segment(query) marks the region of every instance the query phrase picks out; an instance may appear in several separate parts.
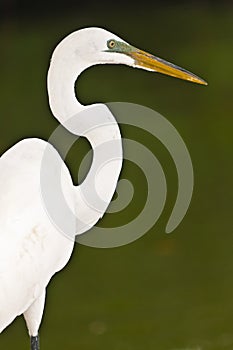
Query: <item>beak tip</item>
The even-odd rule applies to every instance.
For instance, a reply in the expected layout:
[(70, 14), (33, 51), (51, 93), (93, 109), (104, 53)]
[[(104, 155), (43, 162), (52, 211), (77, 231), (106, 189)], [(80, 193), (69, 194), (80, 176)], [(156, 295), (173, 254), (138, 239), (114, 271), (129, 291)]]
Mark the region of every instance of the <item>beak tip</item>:
[(208, 84), (209, 83), (203, 80), (201, 83), (202, 85), (207, 86)]
[(190, 80), (190, 81), (198, 84), (207, 86), (208, 84), (205, 80), (196, 76), (195, 76), (193, 80), (193, 78), (189, 79), (183, 79), (186, 80)]

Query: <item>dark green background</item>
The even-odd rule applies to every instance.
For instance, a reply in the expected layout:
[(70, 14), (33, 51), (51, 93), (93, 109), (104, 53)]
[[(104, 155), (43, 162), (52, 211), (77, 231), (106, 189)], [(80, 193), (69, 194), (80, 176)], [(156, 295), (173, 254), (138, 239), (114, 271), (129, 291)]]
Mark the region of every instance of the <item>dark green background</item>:
[[(1, 22), (0, 91), (1, 114), (0, 145), (1, 154), (21, 138), (36, 136), (46, 140), (57, 125), (48, 108), (46, 88), (46, 75), (52, 50), (65, 35), (79, 28), (89, 26), (101, 26), (117, 34), (134, 45), (189, 69), (209, 82), (208, 88), (168, 77), (122, 66), (97, 66), (85, 72), (80, 78), (77, 86), (78, 96), (83, 103), (118, 101), (132, 102), (148, 106), (165, 116), (177, 129), (183, 138), (190, 152), (194, 167), (195, 183), (193, 198), (188, 212), (180, 226), (170, 235), (165, 234), (165, 227), (173, 206), (177, 191), (177, 180), (175, 167), (165, 148), (157, 141), (150, 140), (148, 135), (126, 126), (121, 132), (128, 137), (139, 140), (152, 149), (162, 164), (168, 183), (168, 196), (164, 212), (152, 230), (139, 240), (125, 247), (103, 250), (76, 245), (71, 261), (65, 269), (53, 278), (48, 288), (45, 314), (41, 328), (41, 349), (124, 350), (206, 350), (233, 349), (233, 275), (232, 184), (233, 172), (232, 161), (233, 141), (232, 137), (233, 119), (233, 63), (233, 8), (229, 6), (211, 6), (210, 1), (196, 5), (189, 3), (153, 5), (145, 2), (125, 7), (122, 1), (99, 7), (79, 8), (61, 13), (46, 12), (33, 16), (25, 10), (25, 16), (6, 15)], [(0, 335), (0, 349), (25, 349), (29, 346), (24, 322), (21, 316)], [(135, 201), (125, 214), (125, 221), (141, 205), (140, 194), (145, 197), (145, 186), (142, 173), (127, 161), (122, 175), (137, 183)], [(73, 147), (67, 160), (75, 180), (75, 176), (80, 158)], [(81, 143), (84, 154), (88, 146), (84, 139)], [(109, 225), (109, 219), (107, 215), (101, 225)]]

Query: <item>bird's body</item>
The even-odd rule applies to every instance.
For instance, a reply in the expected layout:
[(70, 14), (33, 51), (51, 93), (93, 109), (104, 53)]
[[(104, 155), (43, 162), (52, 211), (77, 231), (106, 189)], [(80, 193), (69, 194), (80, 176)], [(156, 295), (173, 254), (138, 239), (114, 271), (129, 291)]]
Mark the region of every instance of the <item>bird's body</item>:
[[(152, 71), (157, 71), (202, 84), (206, 83), (193, 74), (135, 48), (113, 34), (101, 28), (86, 28), (73, 33), (67, 37), (58, 45), (53, 54), (48, 75), (48, 89), (49, 101), (52, 112), (59, 122), (72, 132), (88, 139), (93, 149), (93, 160), (91, 168), (84, 182), (79, 186), (74, 186), (68, 169), (57, 151), (45, 141), (38, 139), (26, 139), (18, 143), (6, 152), (0, 159), (0, 203), (1, 207), (0, 216), (0, 332), (10, 324), (16, 316), (24, 314), (32, 341), (31, 349), (38, 349), (37, 335), (43, 312), (46, 288), (52, 276), (66, 265), (72, 253), (74, 242), (71, 238), (90, 229), (103, 215), (115, 191), (122, 164), (122, 155), (121, 134), (117, 123), (113, 115), (105, 105), (82, 106), (77, 100), (74, 89), (75, 81), (82, 71), (96, 64), (115, 63), (123, 64)], [(51, 217), (43, 197), (43, 192), (46, 188), (41, 189), (41, 171), (44, 154), (48, 147), (61, 170), (62, 186), (63, 194), (69, 207), (75, 214), (68, 225), (70, 233), (62, 232)], [(90, 205), (84, 196), (86, 189), (96, 191), (101, 199), (101, 207)], [(48, 163), (47, 167), (49, 171), (55, 178), (59, 175), (52, 163)], [(72, 118), (76, 123), (68, 124)], [(80, 226), (80, 222), (85, 224)]]
[[(42, 159), (47, 143), (39, 139), (27, 139), (18, 143), (3, 155), (0, 162), (0, 186), (1, 200), (0, 223), (0, 305), (0, 332), (13, 321), (15, 317), (26, 312), (34, 302), (44, 294), (47, 285), (53, 274), (64, 267), (72, 253), (74, 242), (63, 235), (59, 233), (47, 214), (41, 197), (40, 184), (40, 172)], [(36, 336), (44, 305), (42, 300), (40, 307), (41, 309), (32, 321), (27, 320), (31, 335)], [(69, 195), (72, 203), (72, 194), (73, 186), (71, 177), (66, 167), (63, 167), (66, 182), (67, 198)], [(56, 152), (57, 158), (61, 157)]]

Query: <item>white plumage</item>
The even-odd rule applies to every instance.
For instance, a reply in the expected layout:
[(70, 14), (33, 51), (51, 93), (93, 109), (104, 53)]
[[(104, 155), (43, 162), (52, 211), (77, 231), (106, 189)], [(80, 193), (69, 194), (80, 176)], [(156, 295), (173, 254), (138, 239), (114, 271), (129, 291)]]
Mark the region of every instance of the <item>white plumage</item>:
[[(29, 331), (30, 336), (37, 336), (44, 306), (45, 289), (52, 276), (66, 265), (72, 253), (74, 241), (61, 234), (50, 220), (41, 196), (40, 177), (41, 165), (47, 142), (39, 139), (26, 139), (18, 143), (6, 152), (0, 159), (0, 188), (1, 198), (0, 227), (0, 332), (13, 321), (16, 316), (24, 314)], [(48, 90), (50, 105), (55, 117), (63, 124), (76, 114), (88, 108), (80, 104), (75, 97), (74, 84), (79, 74), (86, 68), (93, 64), (98, 63), (98, 57), (94, 61), (95, 53), (106, 48), (106, 41), (114, 36), (103, 30), (95, 28), (74, 32), (59, 44), (53, 55), (48, 76)], [(55, 149), (51, 146), (55, 155), (63, 165), (63, 179), (66, 184), (66, 198), (69, 198), (69, 206), (85, 216), (84, 221), (90, 223), (89, 228), (96, 223), (103, 214), (88, 207), (88, 203), (84, 203), (80, 194), (80, 187), (74, 187), (68, 170)], [(120, 133), (115, 119), (107, 108), (103, 106), (104, 113), (100, 115), (100, 129), (89, 130), (89, 134), (85, 135), (89, 140), (94, 150), (99, 145), (111, 139), (120, 139)], [(99, 176), (99, 185), (109, 190), (102, 191), (101, 195), (108, 204), (114, 192), (121, 167), (121, 158), (110, 167), (103, 167)], [(87, 47), (88, 55), (93, 56), (93, 60), (86, 63), (82, 61), (80, 54)], [(86, 115), (80, 114), (81, 135), (85, 129)], [(102, 125), (107, 115), (111, 126)], [(96, 47), (96, 41), (100, 35), (99, 43), (100, 47)], [(79, 233), (74, 221), (73, 228)], [(119, 143), (119, 157), (122, 151)]]
[[(20, 142), (9, 150), (1, 157), (0, 166), (1, 201), (0, 226), (0, 332), (13, 321), (16, 316), (30, 311), (31, 304), (36, 310), (34, 317), (28, 317), (27, 322), (30, 335), (36, 337), (42, 315), (44, 304), (45, 289), (53, 274), (65, 266), (70, 257), (74, 243), (56, 230), (45, 211), (40, 192), (40, 170), (41, 162), (46, 145), (44, 141), (37, 139), (28, 139)], [(72, 192), (72, 181), (69, 173), (66, 169), (66, 180)]]
[[(122, 151), (120, 130), (114, 117), (105, 105), (82, 106), (76, 99), (74, 87), (76, 79), (82, 71), (96, 64), (115, 63), (125, 64), (134, 67), (157, 71), (200, 83), (204, 83), (201, 79), (188, 72), (133, 47), (115, 35), (103, 29), (97, 28), (86, 28), (73, 33), (67, 37), (58, 45), (53, 54), (48, 75), (48, 91), (50, 107), (55, 117), (73, 133), (86, 137), (89, 141), (94, 151), (93, 164), (84, 182), (78, 187), (73, 186), (69, 171), (57, 151), (45, 141), (38, 139), (26, 139), (18, 143), (6, 152), (0, 159), (0, 284), (0, 332), (4, 330), (17, 316), (23, 314), (26, 320), (31, 340), (31, 349), (39, 349), (37, 336), (43, 312), (46, 288), (52, 276), (66, 265), (71, 255), (74, 244), (73, 235), (82, 233), (91, 227), (101, 218), (110, 202), (116, 187), (122, 164)], [(70, 208), (86, 225), (83, 229), (78, 226), (74, 216), (73, 222), (69, 223), (72, 232), (70, 238), (61, 233), (50, 217), (41, 194), (41, 165), (46, 147), (51, 147), (52, 153), (61, 166), (64, 195)], [(85, 186), (93, 186), (93, 165), (99, 168), (94, 184), (96, 190), (105, 204), (101, 209), (90, 206), (83, 198), (81, 194), (82, 190)], [(105, 160), (100, 154), (99, 146), (104, 146), (108, 150), (110, 140), (119, 141), (114, 143), (114, 159), (106, 154)], [(70, 118), (76, 118), (75, 129), (70, 126), (69, 122)], [(51, 162), (48, 166), (53, 171)]]

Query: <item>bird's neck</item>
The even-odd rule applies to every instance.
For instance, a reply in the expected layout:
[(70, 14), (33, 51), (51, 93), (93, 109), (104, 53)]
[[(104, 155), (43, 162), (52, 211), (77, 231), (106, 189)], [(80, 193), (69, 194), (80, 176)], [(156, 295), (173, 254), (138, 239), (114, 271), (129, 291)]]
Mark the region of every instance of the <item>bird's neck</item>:
[(115, 190), (122, 165), (122, 149), (120, 129), (114, 117), (106, 105), (100, 104), (96, 104), (89, 106), (83, 106), (77, 99), (75, 93), (75, 82), (77, 78), (86, 67), (81, 63), (73, 72), (72, 65), (67, 62), (52, 60), (48, 75), (48, 91), (50, 107), (54, 115), (62, 125), (74, 134), (86, 137), (92, 146), (93, 152), (93, 161), (90, 170), (82, 184), (75, 188), (76, 214), (76, 218), (78, 215), (77, 233), (82, 233), (86, 231), (96, 223), (103, 215), (112, 199)]
[(76, 114), (84, 110), (85, 108), (77, 99), (75, 95), (75, 82), (80, 74), (85, 69), (80, 65), (74, 72), (73, 65), (66, 59), (61, 59), (60, 57), (52, 58), (48, 74), (47, 87), (48, 85), (48, 94), (50, 107), (55, 118), (63, 125), (72, 117)]

